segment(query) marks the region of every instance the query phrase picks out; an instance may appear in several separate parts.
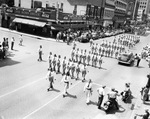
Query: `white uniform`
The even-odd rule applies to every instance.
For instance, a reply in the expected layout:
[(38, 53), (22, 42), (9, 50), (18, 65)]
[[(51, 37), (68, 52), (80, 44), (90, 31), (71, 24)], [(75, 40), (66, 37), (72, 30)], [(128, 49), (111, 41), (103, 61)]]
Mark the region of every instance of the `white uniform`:
[(67, 90), (69, 87), (69, 79), (70, 77), (66, 75), (64, 75), (61, 82), (64, 82), (64, 91), (63, 95), (66, 95), (67, 94)]
[(84, 92), (86, 92), (86, 103), (89, 103), (90, 102), (90, 98), (92, 94), (92, 83), (89, 83), (89, 82), (85, 84), (84, 88)]

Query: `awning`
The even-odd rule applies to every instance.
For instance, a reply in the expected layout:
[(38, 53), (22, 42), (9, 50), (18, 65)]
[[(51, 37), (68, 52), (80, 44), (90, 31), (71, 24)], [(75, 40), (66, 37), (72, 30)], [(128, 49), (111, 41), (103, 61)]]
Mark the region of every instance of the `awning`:
[(59, 25), (51, 25), (51, 29), (53, 30), (57, 30), (60, 31), (64, 30), (64, 27), (63, 27)]
[(43, 22), (32, 20), (19, 18), (15, 18), (13, 21), (13, 22), (25, 24), (36, 26), (40, 27), (44, 27), (46, 24), (47, 23)]

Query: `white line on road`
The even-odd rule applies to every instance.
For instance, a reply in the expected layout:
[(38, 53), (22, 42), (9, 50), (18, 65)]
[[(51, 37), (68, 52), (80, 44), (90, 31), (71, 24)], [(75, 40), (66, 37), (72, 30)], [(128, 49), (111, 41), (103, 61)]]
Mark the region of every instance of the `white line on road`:
[[(63, 94), (63, 92), (61, 93), (51, 100), (46, 103), (42, 106), (38, 108), (29, 114), (27, 115), (23, 118), (21, 119), (26, 119), (32, 115), (37, 112), (41, 109), (48, 105), (50, 103), (59, 97)], [(72, 86), (69, 90), (70, 90), (74, 87), (80, 83), (81, 83), (81, 81)]]
[(5, 94), (1, 95), (0, 98), (2, 98), (15, 92), (19, 91), (19, 90), (29, 86), (37, 82), (40, 82), (38, 81), (45, 79), (43, 78), (39, 78), (38, 80), (34, 81), (31, 83), (25, 85), (14, 90)]

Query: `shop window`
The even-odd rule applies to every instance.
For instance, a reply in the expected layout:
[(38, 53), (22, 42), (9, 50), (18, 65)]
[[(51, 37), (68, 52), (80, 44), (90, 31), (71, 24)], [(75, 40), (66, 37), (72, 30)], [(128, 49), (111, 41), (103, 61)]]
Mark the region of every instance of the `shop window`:
[(63, 5), (65, 4), (61, 3), (61, 7), (59, 8), (63, 9)]
[(42, 6), (42, 2), (40, 1), (34, 1), (34, 8), (41, 8)]

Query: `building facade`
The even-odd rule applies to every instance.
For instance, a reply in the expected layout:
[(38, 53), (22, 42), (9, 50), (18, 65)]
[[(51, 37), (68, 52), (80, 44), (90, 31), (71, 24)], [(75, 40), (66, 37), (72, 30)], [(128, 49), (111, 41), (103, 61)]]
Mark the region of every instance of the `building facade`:
[(147, 15), (146, 16), (149, 14), (150, 10), (150, 0), (139, 0), (139, 4), (138, 15), (138, 21), (142, 21), (143, 19), (143, 15)]
[(115, 9), (113, 23), (114, 23), (114, 27), (118, 28), (119, 26), (119, 28), (124, 25), (124, 24), (126, 20), (126, 16), (127, 6), (128, 5), (126, 0), (115, 0)]
[(114, 16), (115, 6), (115, 0), (106, 0), (105, 3), (104, 12), (103, 19), (104, 21), (103, 26), (106, 27), (112, 25), (113, 25), (113, 24), (112, 20)]

